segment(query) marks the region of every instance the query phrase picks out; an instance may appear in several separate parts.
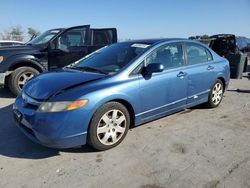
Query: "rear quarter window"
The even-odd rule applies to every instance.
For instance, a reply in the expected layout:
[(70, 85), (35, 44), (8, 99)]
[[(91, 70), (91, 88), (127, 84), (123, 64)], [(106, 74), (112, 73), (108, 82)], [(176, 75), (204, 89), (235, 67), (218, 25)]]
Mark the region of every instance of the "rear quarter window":
[(199, 45), (191, 44), (186, 44), (187, 61), (188, 64), (190, 65), (202, 63), (208, 62), (213, 60), (211, 53), (204, 47)]

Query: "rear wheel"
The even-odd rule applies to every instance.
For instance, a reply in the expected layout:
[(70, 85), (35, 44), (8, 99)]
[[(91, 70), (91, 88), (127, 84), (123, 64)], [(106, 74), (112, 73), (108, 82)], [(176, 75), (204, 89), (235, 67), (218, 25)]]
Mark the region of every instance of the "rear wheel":
[(209, 95), (208, 104), (207, 102), (208, 107), (214, 108), (218, 106), (221, 102), (223, 97), (224, 90), (224, 86), (221, 80), (217, 79), (213, 85), (210, 91)]
[(26, 82), (32, 78), (39, 74), (39, 72), (35, 69), (31, 67), (21, 67), (14, 70), (14, 71), (10, 76), (9, 81), (8, 79), (8, 84), (9, 88), (13, 94), (18, 95), (21, 91)]
[(125, 106), (117, 102), (109, 102), (101, 107), (97, 110), (93, 117), (89, 128), (88, 139), (88, 143), (93, 147), (98, 150), (106, 150), (116, 146), (122, 142), (126, 135), (129, 127), (130, 125), (130, 118), (129, 113)]

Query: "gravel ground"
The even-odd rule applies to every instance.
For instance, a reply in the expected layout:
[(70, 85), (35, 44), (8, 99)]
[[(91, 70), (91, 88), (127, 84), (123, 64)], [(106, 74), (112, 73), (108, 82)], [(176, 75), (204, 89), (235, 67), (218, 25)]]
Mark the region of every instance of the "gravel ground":
[(240, 80), (232, 80), (223, 100), (220, 106), (215, 109), (208, 109), (201, 107), (192, 108), (143, 125), (130, 130), (122, 144), (115, 148), (104, 152), (97, 152), (86, 146), (76, 149), (62, 150), (60, 151), (46, 148), (31, 142), (17, 129), (12, 118), (11, 105), (14, 100), (8, 90), (0, 89), (0, 187), (32, 187), (94, 187), (125, 188), (129, 187), (150, 188), (173, 187), (198, 187), (205, 188), (226, 187), (239, 188), (250, 188), (250, 78), (246, 77)]

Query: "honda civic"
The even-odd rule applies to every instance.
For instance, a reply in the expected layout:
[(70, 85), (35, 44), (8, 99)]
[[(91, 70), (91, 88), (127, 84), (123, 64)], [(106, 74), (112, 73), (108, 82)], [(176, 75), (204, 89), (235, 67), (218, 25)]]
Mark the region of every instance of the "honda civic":
[(45, 146), (55, 148), (68, 148), (88, 144), (98, 150), (107, 150), (120, 144), (125, 137), (130, 127), (139, 125), (203, 103), (212, 108), (217, 107), (221, 102), (225, 91), (229, 83), (230, 74), (228, 61), (218, 55), (206, 46), (198, 42), (185, 39), (173, 39), (160, 39), (138, 40), (123, 42), (104, 47), (90, 54), (59, 71), (43, 73), (29, 81), (25, 86), (13, 105), (13, 112), (19, 128), (32, 140)]

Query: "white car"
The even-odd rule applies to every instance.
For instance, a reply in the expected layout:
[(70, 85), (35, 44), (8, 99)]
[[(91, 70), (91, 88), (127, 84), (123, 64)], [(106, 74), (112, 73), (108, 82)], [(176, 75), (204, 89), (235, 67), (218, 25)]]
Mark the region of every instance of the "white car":
[(4, 40), (0, 40), (0, 47), (9, 46), (18, 46), (23, 45), (26, 43), (18, 41)]

